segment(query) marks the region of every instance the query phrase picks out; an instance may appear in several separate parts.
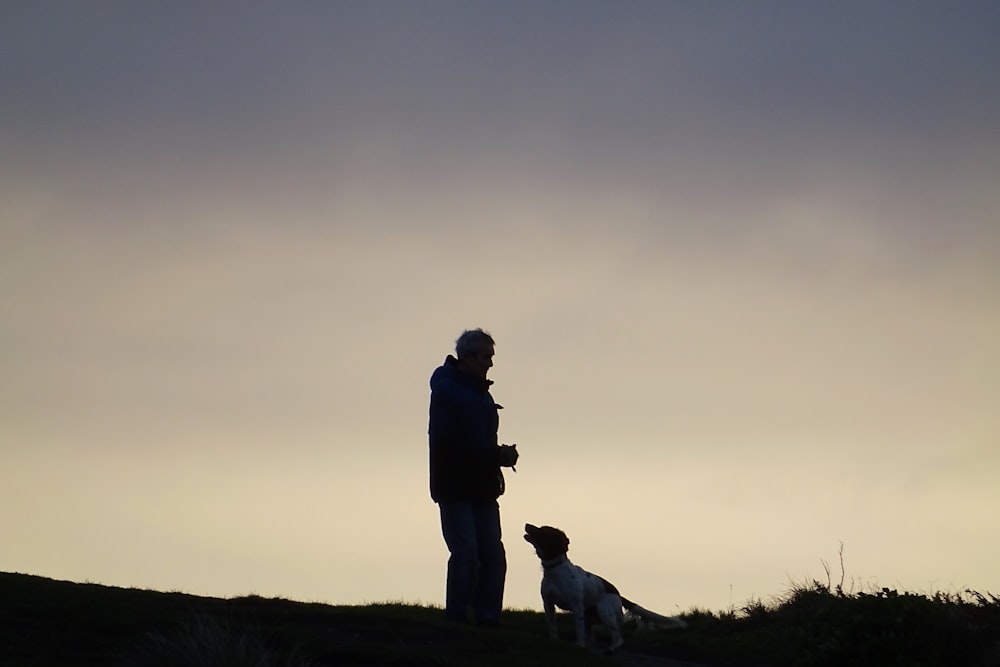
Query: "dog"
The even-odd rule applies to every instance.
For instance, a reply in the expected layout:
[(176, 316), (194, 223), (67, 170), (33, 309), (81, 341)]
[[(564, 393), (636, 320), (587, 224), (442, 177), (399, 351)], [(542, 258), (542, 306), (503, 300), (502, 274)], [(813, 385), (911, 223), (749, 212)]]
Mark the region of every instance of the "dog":
[(569, 539), (562, 530), (548, 526), (537, 527), (526, 523), (524, 539), (534, 547), (543, 568), (541, 596), (551, 638), (559, 639), (555, 613), (556, 606), (573, 614), (577, 644), (584, 648), (593, 643), (592, 631), (595, 621), (601, 623), (608, 631), (612, 639), (607, 652), (612, 653), (623, 645), (622, 629), (625, 619), (623, 608), (631, 615), (660, 628), (682, 628), (688, 626), (683, 620), (654, 613), (623, 597), (610, 582), (573, 564), (567, 557)]

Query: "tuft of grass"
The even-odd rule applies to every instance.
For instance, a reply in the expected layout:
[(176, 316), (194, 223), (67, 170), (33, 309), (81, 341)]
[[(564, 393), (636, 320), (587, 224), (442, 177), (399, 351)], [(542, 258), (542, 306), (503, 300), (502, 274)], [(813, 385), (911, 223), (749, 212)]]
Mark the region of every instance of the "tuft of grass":
[(868, 665), (910, 667), (974, 667), (1000, 665), (1000, 597), (971, 591), (923, 595), (887, 589), (847, 594), (839, 587), (834, 589), (814, 581), (811, 585), (796, 585), (785, 595), (770, 602), (752, 599), (739, 609), (719, 614), (699, 610), (683, 616), (692, 630), (686, 634), (637, 637), (634, 641), (648, 652), (735, 665), (765, 664), (774, 667), (829, 667), (845, 665)]
[(173, 630), (147, 633), (145, 637), (121, 662), (122, 667), (311, 667), (311, 663), (301, 655), (298, 647), (289, 647), (268, 641), (262, 631), (251, 624), (242, 624), (222, 617), (199, 613)]

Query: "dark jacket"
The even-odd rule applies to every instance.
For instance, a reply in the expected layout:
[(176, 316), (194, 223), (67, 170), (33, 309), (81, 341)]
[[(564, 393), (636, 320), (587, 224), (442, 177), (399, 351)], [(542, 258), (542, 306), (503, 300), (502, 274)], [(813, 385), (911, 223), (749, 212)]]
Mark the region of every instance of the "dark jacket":
[(436, 369), (430, 379), (431, 392), (429, 419), (430, 494), (434, 502), (494, 500), (504, 492), (504, 481), (498, 462), (498, 411), (503, 407), (495, 403), (489, 391), (492, 381), (466, 374), (459, 370), (456, 359), (449, 355), (442, 366)]

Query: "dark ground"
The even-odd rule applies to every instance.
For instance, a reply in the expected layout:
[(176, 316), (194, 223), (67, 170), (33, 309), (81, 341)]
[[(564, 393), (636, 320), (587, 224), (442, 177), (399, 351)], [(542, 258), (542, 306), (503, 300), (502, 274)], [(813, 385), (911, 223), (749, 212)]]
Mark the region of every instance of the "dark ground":
[(706, 667), (705, 663), (680, 661), (643, 651), (634, 640), (615, 656), (578, 649), (571, 640), (574, 631), (566, 624), (563, 641), (549, 641), (543, 615), (527, 611), (506, 612), (502, 628), (493, 629), (459, 626), (445, 622), (440, 608), (401, 605), (339, 606), (255, 597), (225, 599), (58, 581), (29, 575), (0, 573), (0, 666), (75, 667), (197, 665), (315, 667), (330, 665), (533, 665), (557, 667), (561, 664), (650, 667)]
[(752, 603), (726, 614), (692, 610), (683, 614), (689, 628), (667, 631), (626, 628), (624, 647), (614, 657), (576, 647), (570, 615), (560, 614), (562, 641), (550, 641), (543, 614), (535, 611), (505, 611), (501, 628), (482, 628), (447, 623), (440, 608), (400, 604), (341, 606), (251, 596), (229, 599), (58, 581), (32, 575), (0, 573), (0, 667), (370, 667), (374, 665), (453, 667), (472, 665), (479, 667), (799, 667), (1000, 667), (1000, 596), (969, 591), (928, 596), (888, 590), (850, 594), (818, 584), (793, 589), (776, 603)]

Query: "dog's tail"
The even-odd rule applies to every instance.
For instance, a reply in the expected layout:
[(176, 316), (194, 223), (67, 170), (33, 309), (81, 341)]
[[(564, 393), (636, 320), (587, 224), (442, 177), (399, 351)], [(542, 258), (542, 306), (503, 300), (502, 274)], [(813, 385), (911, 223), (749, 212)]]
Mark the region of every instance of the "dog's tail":
[(688, 624), (682, 619), (675, 617), (667, 617), (648, 610), (623, 597), (621, 599), (623, 608), (626, 610), (628, 616), (636, 618), (642, 623), (647, 623), (659, 629), (678, 629), (688, 627)]

